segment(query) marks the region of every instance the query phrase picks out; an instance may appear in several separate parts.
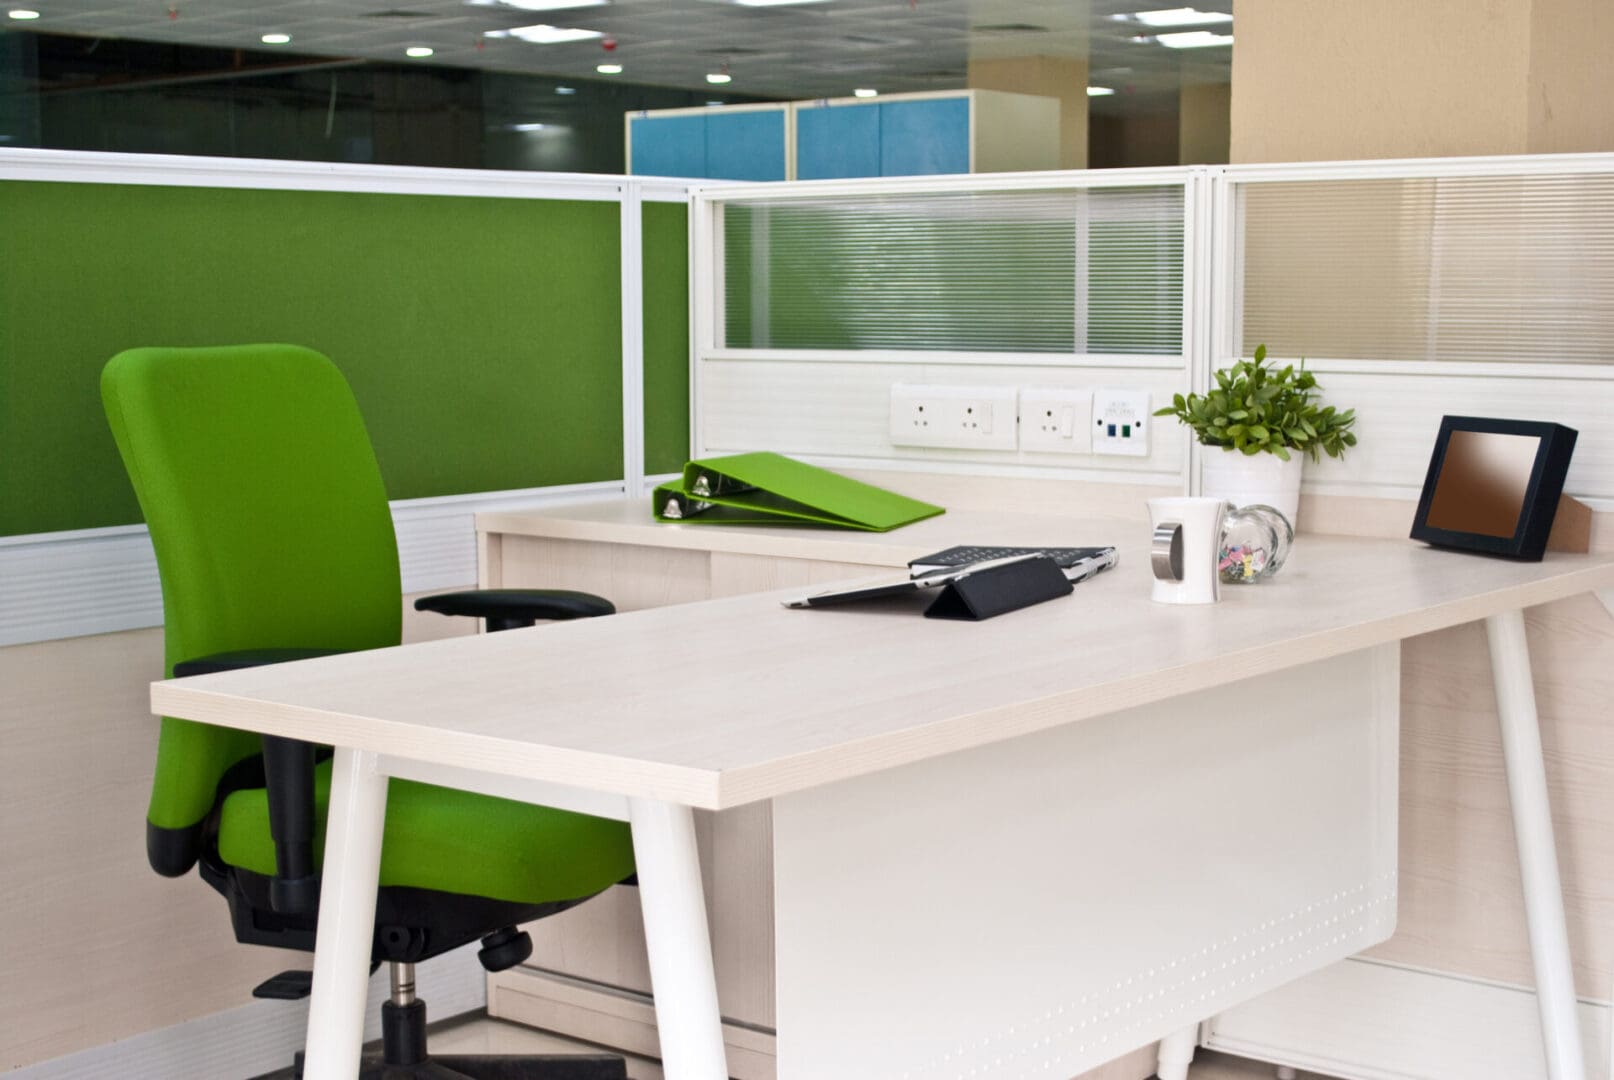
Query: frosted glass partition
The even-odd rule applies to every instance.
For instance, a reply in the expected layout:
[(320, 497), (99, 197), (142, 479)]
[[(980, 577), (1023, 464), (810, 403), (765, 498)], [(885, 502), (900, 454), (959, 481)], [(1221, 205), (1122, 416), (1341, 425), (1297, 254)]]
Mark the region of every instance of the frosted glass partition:
[(1263, 341), (1274, 355), (1424, 361), (1614, 363), (1614, 173), (1289, 180), (1240, 185), (1241, 339), (1234, 347), (1243, 355)]
[(729, 349), (853, 349), (1178, 355), (1183, 351), (1184, 187), (1164, 187), (845, 195), (813, 199), (747, 200), (722, 206), (723, 346)]

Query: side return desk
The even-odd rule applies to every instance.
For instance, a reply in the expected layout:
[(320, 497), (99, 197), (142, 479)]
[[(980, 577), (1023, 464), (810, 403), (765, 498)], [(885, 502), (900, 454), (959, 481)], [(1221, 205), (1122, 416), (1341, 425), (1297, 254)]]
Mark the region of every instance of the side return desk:
[[(914, 606), (787, 611), (778, 602), (803, 586), (709, 600), (724, 544), (738, 558), (756, 542), (722, 526), (646, 526), (645, 545), (667, 552), (664, 605), (602, 618), (153, 684), (154, 712), (336, 746), (305, 1075), (320, 1080), (352, 1076), (360, 1046), (387, 777), (396, 776), (617, 817), (631, 822), (664, 1066), (669, 1080), (720, 1080), (727, 1072), (693, 812), (771, 803), (779, 1080), (1066, 1079), (1389, 937), (1395, 925), (1399, 640), (1475, 619), (1488, 624), (1552, 1078), (1584, 1077), (1521, 609), (1614, 584), (1614, 557), (1556, 554), (1532, 565), (1434, 551), (1410, 542), (1306, 535), (1280, 578), (1260, 587), (1227, 589), (1219, 606), (1167, 607), (1150, 602), (1143, 524), (956, 513), (883, 535), (767, 530), (822, 576), (837, 562), (848, 577), (955, 543), (1117, 543), (1122, 563), (1064, 598), (979, 624), (921, 619)], [(583, 544), (649, 510), (643, 501), (574, 508), (549, 539)], [(509, 544), (514, 522), (482, 521), (484, 545)], [(707, 567), (698, 588), (671, 569)], [(608, 551), (601, 572), (635, 573)]]

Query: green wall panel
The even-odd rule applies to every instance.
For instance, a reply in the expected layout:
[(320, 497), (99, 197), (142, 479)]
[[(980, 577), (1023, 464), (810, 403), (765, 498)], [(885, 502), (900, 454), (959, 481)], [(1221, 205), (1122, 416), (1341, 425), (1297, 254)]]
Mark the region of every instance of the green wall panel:
[(390, 498), (404, 498), (615, 479), (621, 476), (619, 208), (616, 203), (4, 181), (0, 196), (0, 536), (137, 522), (140, 515), (101, 412), (97, 377), (107, 358), (128, 347), (286, 341), (329, 354), (351, 381), (377, 450)]
[(643, 256), (645, 449), (645, 471), (650, 475), (680, 471), (689, 456), (690, 442), (689, 420), (688, 211), (685, 204), (645, 202), (642, 210)]

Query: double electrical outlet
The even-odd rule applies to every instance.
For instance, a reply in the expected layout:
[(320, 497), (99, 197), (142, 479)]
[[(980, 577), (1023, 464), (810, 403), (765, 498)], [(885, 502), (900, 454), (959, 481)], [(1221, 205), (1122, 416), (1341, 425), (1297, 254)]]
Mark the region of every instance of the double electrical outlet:
[(1147, 390), (922, 385), (898, 383), (891, 386), (889, 432), (894, 445), (1029, 452), (1040, 454), (1101, 454), (1147, 456), (1149, 430), (1153, 427)]

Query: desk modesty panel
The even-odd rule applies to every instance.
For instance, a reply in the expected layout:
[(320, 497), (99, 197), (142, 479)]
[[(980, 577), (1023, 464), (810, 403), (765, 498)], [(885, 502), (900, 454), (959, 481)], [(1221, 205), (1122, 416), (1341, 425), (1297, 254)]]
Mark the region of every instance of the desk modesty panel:
[[(1152, 604), (1142, 528), (1135, 524), (1120, 542), (1121, 566), (1077, 587), (1072, 595), (979, 625), (926, 620), (901, 605), (854, 618), (833, 610), (785, 611), (779, 600), (800, 590), (625, 613), (618, 616), (153, 684), (153, 708), (162, 713), (514, 776), (712, 809), (736, 806), (1228, 683), (1614, 584), (1614, 557), (1552, 553), (1542, 563), (1519, 563), (1434, 550), (1406, 541), (1307, 536), (1280, 578), (1259, 587), (1225, 590), (1222, 604), (1183, 608)], [(1061, 536), (1087, 534), (1080, 522), (1065, 522)]]

